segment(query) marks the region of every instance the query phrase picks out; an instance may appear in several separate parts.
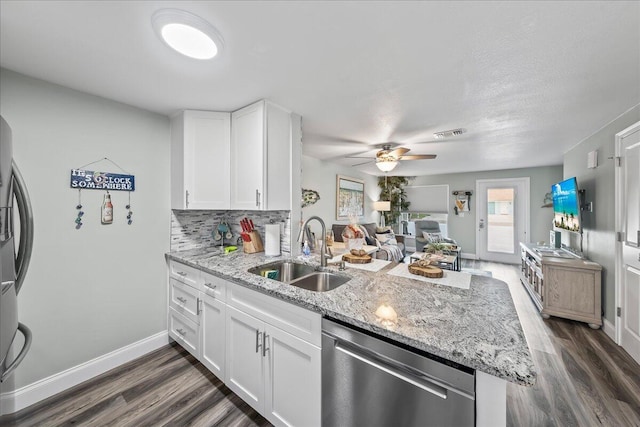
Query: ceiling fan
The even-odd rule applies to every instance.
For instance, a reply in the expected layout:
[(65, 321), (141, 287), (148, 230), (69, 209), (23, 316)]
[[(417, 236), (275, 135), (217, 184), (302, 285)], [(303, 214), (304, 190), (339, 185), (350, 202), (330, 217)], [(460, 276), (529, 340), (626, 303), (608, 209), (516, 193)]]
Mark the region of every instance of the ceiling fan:
[[(353, 165), (353, 166), (357, 166), (369, 163), (374, 161), (379, 170), (383, 172), (389, 172), (395, 168), (401, 160), (413, 160), (434, 159), (438, 156), (434, 154), (416, 155), (407, 155), (410, 149), (403, 147), (392, 148), (394, 144), (390, 143), (385, 143), (380, 146), (381, 148), (375, 155), (375, 159)], [(363, 158), (356, 156), (351, 156), (348, 158)]]

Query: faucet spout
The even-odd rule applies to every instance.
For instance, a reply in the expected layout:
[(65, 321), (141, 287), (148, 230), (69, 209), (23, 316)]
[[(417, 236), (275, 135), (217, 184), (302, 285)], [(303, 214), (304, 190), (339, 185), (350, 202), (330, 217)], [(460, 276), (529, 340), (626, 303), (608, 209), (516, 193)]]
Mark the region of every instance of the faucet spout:
[[(316, 220), (321, 224), (322, 239), (320, 261), (321, 267), (327, 267), (327, 261), (326, 254), (327, 250), (326, 241), (326, 227), (324, 221), (320, 217), (316, 216), (311, 216), (303, 223), (302, 230), (304, 231), (308, 225), (311, 220)], [(305, 233), (301, 233), (299, 237), (299, 241), (301, 242)]]

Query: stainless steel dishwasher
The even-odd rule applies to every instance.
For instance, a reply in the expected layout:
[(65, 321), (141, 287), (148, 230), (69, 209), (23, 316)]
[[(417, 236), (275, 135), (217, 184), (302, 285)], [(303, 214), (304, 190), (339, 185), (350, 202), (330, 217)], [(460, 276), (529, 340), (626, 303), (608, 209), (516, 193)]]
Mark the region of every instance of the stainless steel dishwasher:
[(322, 319), (322, 427), (376, 426), (385, 427), (394, 426), (473, 426), (475, 422), (475, 375), (473, 369), (443, 362), (372, 336), (366, 332), (329, 319)]

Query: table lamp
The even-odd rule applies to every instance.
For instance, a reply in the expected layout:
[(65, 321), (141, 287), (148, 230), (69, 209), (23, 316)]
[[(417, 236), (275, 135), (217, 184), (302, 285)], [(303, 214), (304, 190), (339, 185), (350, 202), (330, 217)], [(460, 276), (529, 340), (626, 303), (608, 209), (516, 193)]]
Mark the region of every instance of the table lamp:
[(380, 228), (385, 227), (385, 218), (383, 212), (386, 212), (391, 211), (391, 206), (390, 201), (377, 201), (373, 202), (373, 209), (380, 212)]

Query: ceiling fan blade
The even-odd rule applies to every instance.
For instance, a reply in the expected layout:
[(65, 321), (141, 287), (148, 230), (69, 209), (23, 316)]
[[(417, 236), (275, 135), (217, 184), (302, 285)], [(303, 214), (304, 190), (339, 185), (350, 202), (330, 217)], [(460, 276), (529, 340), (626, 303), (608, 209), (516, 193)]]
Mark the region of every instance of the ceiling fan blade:
[(389, 152), (387, 155), (391, 157), (399, 158), (403, 156), (406, 153), (410, 151), (411, 150), (403, 147), (399, 147)]
[(430, 159), (434, 159), (438, 156), (434, 154), (428, 154), (426, 155), (406, 155), (401, 157), (400, 160), (413, 160)]
[(352, 165), (352, 167), (360, 166), (366, 164), (374, 162), (372, 161), (374, 160), (370, 160), (368, 161)]
[(371, 156), (344, 156), (347, 158), (353, 158), (372, 159), (373, 161), (373, 157)]

